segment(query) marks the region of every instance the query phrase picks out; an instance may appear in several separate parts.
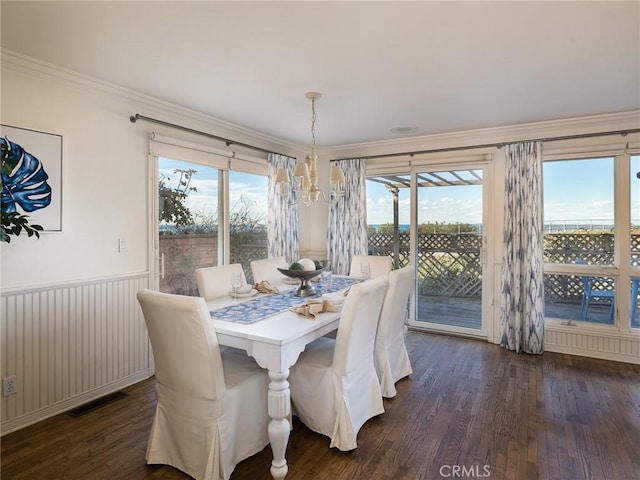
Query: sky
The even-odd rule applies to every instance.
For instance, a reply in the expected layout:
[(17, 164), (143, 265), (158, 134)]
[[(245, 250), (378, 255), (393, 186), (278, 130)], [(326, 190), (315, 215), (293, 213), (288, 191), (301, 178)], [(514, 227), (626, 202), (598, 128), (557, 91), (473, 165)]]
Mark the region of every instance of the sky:
[[(593, 220), (612, 221), (614, 217), (614, 158), (599, 158), (582, 160), (578, 162), (570, 161), (545, 162), (544, 173), (544, 208), (545, 222), (560, 222), (566, 220)], [(631, 156), (630, 206), (632, 223), (640, 224), (640, 180), (636, 175), (640, 170), (640, 155)]]
[[(602, 223), (607, 222), (611, 223), (614, 217), (614, 185), (613, 158), (602, 158), (577, 161), (566, 161), (544, 162), (544, 223), (585, 222)], [(451, 187), (421, 187), (418, 196), (418, 223), (436, 222), (443, 223), (482, 223), (482, 193), (480, 187), (471, 185)], [(367, 224), (392, 223), (393, 201), (391, 193), (381, 184), (368, 181), (367, 186)], [(632, 156), (631, 169), (631, 217), (634, 224), (640, 224), (640, 181), (635, 174), (640, 171), (640, 155)], [(399, 224), (409, 224), (410, 208), (409, 189), (401, 189), (399, 197)]]
[[(613, 195), (614, 189), (613, 158), (572, 161), (544, 162), (544, 223), (553, 223), (583, 221), (604, 222), (613, 220)], [(418, 196), (418, 223), (436, 222), (443, 223), (482, 223), (482, 187), (471, 185), (452, 187), (421, 187)], [(166, 185), (175, 186), (179, 176), (173, 173), (174, 168), (193, 168), (197, 170), (192, 179), (191, 186), (196, 187), (199, 193), (189, 195), (187, 205), (196, 215), (211, 216), (217, 204), (218, 185), (217, 170), (211, 167), (172, 160), (172, 166), (166, 167), (160, 164), (160, 174), (170, 178)], [(267, 204), (267, 177), (230, 171), (230, 204), (237, 207), (242, 202), (247, 202), (250, 208), (266, 220)], [(376, 182), (367, 181), (367, 224), (374, 225), (393, 222), (393, 196), (383, 185)], [(640, 155), (632, 156), (631, 171), (631, 201), (632, 221), (640, 225), (640, 180), (636, 176), (636, 172), (640, 172)], [(410, 207), (409, 189), (399, 189), (399, 224), (409, 224)]]
[[(176, 188), (180, 175), (174, 173), (174, 169), (193, 169), (197, 171), (192, 177), (189, 187), (195, 187), (198, 191), (189, 194), (185, 203), (196, 217), (207, 218), (217, 217), (218, 193), (218, 170), (212, 167), (174, 160), (160, 159), (159, 168), (159, 176), (167, 178), (166, 185), (171, 188)], [(256, 216), (261, 216), (266, 224), (267, 212), (267, 177), (231, 171), (230, 178), (229, 199), (232, 210), (241, 207), (242, 203), (246, 203)]]
[[(444, 187), (420, 188), (418, 196), (418, 223), (466, 223), (475, 224), (482, 223), (482, 191), (481, 186), (470, 185), (462, 187)], [(367, 224), (375, 225), (393, 222), (393, 195), (385, 186), (377, 182), (367, 181)], [(398, 206), (399, 224), (410, 224), (410, 188), (401, 188), (398, 195)]]

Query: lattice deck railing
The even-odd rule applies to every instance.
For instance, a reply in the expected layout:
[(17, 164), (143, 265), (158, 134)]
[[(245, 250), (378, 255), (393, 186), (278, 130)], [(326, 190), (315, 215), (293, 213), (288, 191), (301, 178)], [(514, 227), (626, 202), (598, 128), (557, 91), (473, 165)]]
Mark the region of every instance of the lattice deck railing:
[[(419, 293), (425, 295), (469, 297), (478, 297), (481, 293), (481, 259), (482, 235), (473, 233), (451, 234), (432, 233), (434, 234), (420, 234), (418, 238), (418, 279)], [(544, 235), (545, 263), (574, 263), (578, 258), (589, 264), (613, 264), (614, 235), (610, 233), (558, 233)], [(396, 250), (393, 234), (369, 234), (369, 255), (390, 255), (398, 268), (410, 263), (410, 233), (403, 232), (398, 235), (398, 245)], [(545, 275), (545, 295), (550, 299), (573, 302), (581, 300), (583, 288), (581, 276), (555, 275)], [(640, 235), (633, 235), (631, 241), (632, 256), (631, 261), (633, 265), (640, 265)], [(603, 279), (594, 287), (607, 290), (614, 287)]]
[[(481, 294), (482, 269), (481, 264), (482, 235), (470, 233), (454, 234), (432, 233), (418, 235), (418, 277), (419, 295), (478, 298)], [(167, 254), (167, 274), (164, 283), (172, 284), (172, 291), (188, 294), (195, 294), (196, 290), (193, 272), (198, 266), (215, 265), (217, 256), (217, 239), (215, 235), (161, 236), (160, 251)], [(555, 233), (544, 235), (545, 263), (573, 263), (580, 258), (588, 264), (613, 264), (613, 233)], [(399, 233), (397, 249), (392, 234), (369, 233), (369, 254), (390, 256), (397, 268), (410, 264), (410, 236), (408, 232)], [(249, 282), (251, 273), (248, 265), (251, 260), (268, 256), (264, 233), (259, 234), (247, 233), (233, 236), (231, 244), (231, 263), (243, 263)], [(545, 275), (545, 296), (556, 301), (579, 302), (583, 291), (581, 276), (555, 275)], [(632, 265), (640, 265), (640, 235), (633, 235), (631, 241)], [(611, 283), (602, 279), (594, 288), (607, 290), (612, 289)]]

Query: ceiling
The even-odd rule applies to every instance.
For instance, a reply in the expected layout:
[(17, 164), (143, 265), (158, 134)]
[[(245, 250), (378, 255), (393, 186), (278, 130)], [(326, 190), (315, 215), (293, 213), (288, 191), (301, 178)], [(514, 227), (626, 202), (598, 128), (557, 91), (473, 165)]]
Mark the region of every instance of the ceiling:
[(1, 1), (1, 46), (7, 49), (164, 100), (296, 145), (307, 145), (310, 141), (311, 104), (304, 94), (311, 90), (324, 94), (316, 104), (318, 148), (413, 136), (418, 136), (640, 109), (640, 2), (344, 2), (249, 2), (183, 1), (169, 2)]

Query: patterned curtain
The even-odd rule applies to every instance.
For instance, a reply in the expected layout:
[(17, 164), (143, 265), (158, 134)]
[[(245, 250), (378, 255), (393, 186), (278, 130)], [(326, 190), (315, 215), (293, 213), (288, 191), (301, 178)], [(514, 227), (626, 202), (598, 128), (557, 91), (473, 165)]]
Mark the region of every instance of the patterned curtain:
[(365, 159), (351, 159), (332, 162), (332, 166), (339, 166), (343, 171), (345, 178), (345, 196), (329, 208), (327, 235), (327, 258), (334, 274), (348, 275), (352, 255), (366, 255), (368, 250), (366, 208)]
[(268, 164), (269, 185), (268, 190), (268, 223), (267, 227), (268, 247), (268, 257), (284, 256), (289, 264), (299, 258), (298, 210), (297, 205), (289, 205), (279, 193), (279, 189), (275, 181), (276, 175), (279, 168), (285, 168), (292, 179), (296, 163), (295, 158), (273, 153), (269, 153), (267, 158)]
[(506, 146), (506, 171), (503, 250), (502, 257), (502, 286), (500, 306), (500, 320), (502, 332), (501, 346), (520, 353), (541, 354), (543, 350), (544, 322), (543, 255), (542, 182), (542, 142), (524, 142)]

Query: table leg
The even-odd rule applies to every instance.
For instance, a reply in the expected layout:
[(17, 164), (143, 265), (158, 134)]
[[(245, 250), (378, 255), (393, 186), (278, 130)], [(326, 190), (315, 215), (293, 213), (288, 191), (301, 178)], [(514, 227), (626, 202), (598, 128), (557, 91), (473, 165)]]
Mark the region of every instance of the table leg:
[(290, 433), (290, 424), (288, 419), (290, 414), (291, 409), (289, 383), (288, 384), (289, 369), (282, 372), (277, 372), (269, 371), (270, 382), (268, 396), (268, 413), (271, 419), (268, 428), (268, 433), (273, 456), (272, 465), (270, 470), (271, 474), (274, 479), (284, 479), (288, 471), (288, 467), (285, 457), (286, 449)]

